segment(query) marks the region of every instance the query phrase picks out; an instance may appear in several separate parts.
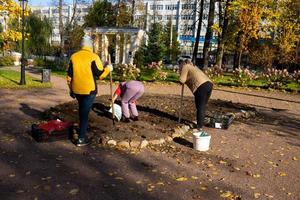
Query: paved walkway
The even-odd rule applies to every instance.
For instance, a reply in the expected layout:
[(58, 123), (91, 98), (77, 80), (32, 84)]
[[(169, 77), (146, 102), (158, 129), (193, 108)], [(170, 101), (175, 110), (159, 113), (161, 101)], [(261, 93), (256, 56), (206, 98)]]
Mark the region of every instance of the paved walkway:
[[(201, 176), (206, 177), (205, 173), (186, 164), (180, 164), (179, 160), (160, 153), (156, 153), (149, 150), (137, 155), (120, 151), (114, 149), (92, 148), (77, 148), (71, 143), (62, 141), (53, 143), (39, 144), (35, 142), (29, 137), (28, 132), (32, 123), (41, 117), (43, 111), (58, 104), (72, 100), (68, 95), (68, 89), (64, 78), (52, 76), (53, 89), (14, 90), (0, 89), (0, 166), (0, 199), (134, 199), (209, 199), (213, 200), (220, 199), (219, 191), (214, 191), (214, 187), (233, 191), (235, 186), (219, 182), (209, 182), (201, 189), (199, 180), (196, 185), (187, 184), (179, 185), (168, 172), (192, 176), (192, 172)], [(300, 108), (300, 98), (299, 94), (273, 93), (262, 91), (247, 90), (228, 88), (214, 88), (212, 99), (225, 99), (230, 101), (250, 104), (258, 108), (270, 110), (270, 108), (287, 109), (287, 113), (299, 118)], [(146, 84), (146, 94), (165, 94), (180, 95), (180, 86), (173, 84), (169, 85)], [(99, 95), (109, 94), (109, 83), (100, 83)], [(244, 194), (245, 199), (252, 199), (249, 193), (240, 189), (236, 190)], [(199, 196), (195, 195), (200, 190), (206, 191), (205, 187), (210, 189), (206, 193)], [(193, 96), (186, 87), (185, 95)], [(156, 187), (158, 192), (151, 192)], [(290, 199), (297, 199), (292, 194)], [(40, 75), (30, 74), (39, 78)], [(164, 185), (164, 190), (158, 188)], [(190, 188), (197, 188), (192, 192)], [(295, 145), (299, 145), (296, 140)]]

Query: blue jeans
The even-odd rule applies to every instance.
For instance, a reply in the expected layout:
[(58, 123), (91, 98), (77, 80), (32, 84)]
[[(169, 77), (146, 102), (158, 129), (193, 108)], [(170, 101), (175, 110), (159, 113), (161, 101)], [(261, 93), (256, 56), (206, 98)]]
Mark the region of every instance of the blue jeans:
[(79, 105), (79, 122), (80, 120), (79, 127), (79, 138), (84, 138), (88, 127), (88, 116), (95, 99), (96, 95), (97, 94), (83, 95), (79, 95), (77, 94), (75, 95)]

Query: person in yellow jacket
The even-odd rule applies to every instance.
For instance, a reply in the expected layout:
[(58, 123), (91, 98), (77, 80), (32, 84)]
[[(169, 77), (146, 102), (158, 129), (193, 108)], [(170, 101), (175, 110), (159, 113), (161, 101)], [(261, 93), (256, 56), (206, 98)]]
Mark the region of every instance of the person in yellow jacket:
[(87, 130), (88, 124), (88, 116), (91, 108), (95, 99), (97, 92), (97, 85), (96, 80), (100, 79), (104, 79), (113, 69), (111, 65), (108, 65), (104, 68), (100, 59), (98, 55), (94, 53), (92, 49), (93, 47), (92, 39), (88, 36), (84, 36), (81, 44), (82, 48), (71, 56), (68, 70), (67, 75), (67, 82), (69, 86), (70, 90), (70, 96), (77, 99), (79, 106), (79, 138), (76, 142), (76, 146), (84, 146), (89, 144), (89, 140), (85, 136)]
[(203, 72), (203, 71), (196, 67), (189, 61), (180, 60), (179, 62), (179, 66), (180, 76), (179, 80), (181, 84), (186, 84), (192, 92), (194, 94), (197, 113), (197, 128), (198, 130), (202, 130), (203, 125), (204, 121), (206, 104), (207, 104), (212, 92), (213, 87), (213, 83), (211, 81)]

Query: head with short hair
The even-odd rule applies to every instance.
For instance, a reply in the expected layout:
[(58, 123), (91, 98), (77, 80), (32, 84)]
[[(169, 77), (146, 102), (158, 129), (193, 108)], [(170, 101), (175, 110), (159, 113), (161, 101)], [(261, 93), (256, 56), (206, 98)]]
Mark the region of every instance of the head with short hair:
[(87, 35), (85, 35), (82, 40), (81, 43), (82, 48), (84, 46), (91, 48), (92, 50), (93, 48), (93, 42), (91, 37)]
[(178, 62), (179, 71), (181, 72), (183, 66), (186, 64), (185, 59), (179, 59)]

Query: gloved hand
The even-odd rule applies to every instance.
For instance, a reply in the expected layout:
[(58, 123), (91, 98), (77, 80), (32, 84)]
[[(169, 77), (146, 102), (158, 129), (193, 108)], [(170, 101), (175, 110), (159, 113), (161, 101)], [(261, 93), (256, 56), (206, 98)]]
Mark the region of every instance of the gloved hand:
[(74, 99), (76, 98), (75, 94), (71, 91), (70, 92), (70, 97)]
[(110, 64), (109, 64), (105, 67), (108, 67), (111, 73), (113, 70), (113, 66)]

